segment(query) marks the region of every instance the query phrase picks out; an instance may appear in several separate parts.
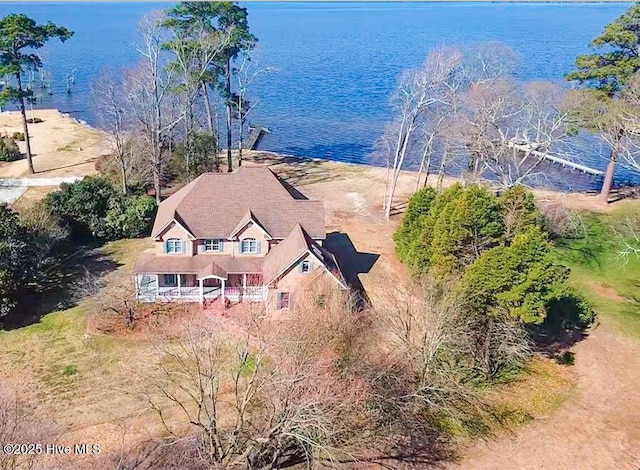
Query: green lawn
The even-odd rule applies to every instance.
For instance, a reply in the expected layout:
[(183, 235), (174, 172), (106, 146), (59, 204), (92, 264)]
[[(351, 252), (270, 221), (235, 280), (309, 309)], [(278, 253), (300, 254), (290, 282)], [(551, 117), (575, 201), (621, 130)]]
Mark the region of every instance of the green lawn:
[(608, 215), (587, 213), (583, 215), (585, 228), (583, 238), (558, 240), (556, 251), (558, 261), (571, 268), (571, 281), (592, 303), (598, 314), (614, 321), (624, 332), (640, 337), (640, 256), (632, 255), (626, 257), (619, 254), (624, 245), (621, 229), (614, 229), (630, 218), (634, 218), (636, 222), (640, 221), (640, 207), (625, 205)]

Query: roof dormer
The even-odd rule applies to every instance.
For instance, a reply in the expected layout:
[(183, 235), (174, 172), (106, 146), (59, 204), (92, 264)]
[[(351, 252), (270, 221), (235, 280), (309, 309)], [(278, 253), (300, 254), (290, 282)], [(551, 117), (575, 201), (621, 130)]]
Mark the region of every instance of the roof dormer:
[(228, 238), (230, 239), (237, 238), (238, 234), (248, 227), (252, 225), (256, 227), (264, 233), (265, 239), (270, 240), (273, 238), (271, 236), (258, 220), (252, 212), (251, 210), (248, 210), (239, 222), (231, 233)]

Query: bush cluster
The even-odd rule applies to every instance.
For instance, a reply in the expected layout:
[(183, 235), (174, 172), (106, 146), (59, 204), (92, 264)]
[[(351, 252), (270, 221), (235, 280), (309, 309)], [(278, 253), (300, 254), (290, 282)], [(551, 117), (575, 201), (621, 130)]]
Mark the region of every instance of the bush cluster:
[(0, 161), (9, 162), (17, 160), (21, 157), (20, 151), (14, 139), (9, 137), (0, 138)]
[(466, 311), (470, 314), (498, 317), (505, 314), (526, 324), (567, 323), (559, 318), (572, 319), (581, 325), (592, 321), (593, 313), (585, 299), (566, 284), (570, 269), (555, 263), (548, 234), (544, 229), (543, 220), (535, 206), (533, 195), (521, 187), (514, 187), (499, 197), (479, 186), (464, 187), (458, 184), (439, 194), (429, 187), (412, 195), (405, 217), (394, 236), (398, 255), (416, 277), (427, 274), (460, 278), (458, 287), (464, 295)]
[(18, 302), (19, 296), (27, 290), (32, 293), (45, 289), (52, 279), (57, 284), (55, 277), (55, 267), (58, 262), (59, 247), (66, 237), (66, 233), (44, 214), (33, 208), (26, 210), (20, 214), (3, 203), (0, 206), (0, 319), (13, 311)]
[(147, 233), (155, 210), (155, 200), (148, 196), (139, 194), (129, 195), (123, 195), (113, 184), (109, 179), (101, 176), (89, 176), (80, 181), (69, 184), (65, 183), (61, 185), (61, 189), (46, 196), (45, 204), (51, 214), (58, 218), (64, 226), (69, 228), (72, 238), (79, 240), (97, 239), (108, 240), (139, 237)]

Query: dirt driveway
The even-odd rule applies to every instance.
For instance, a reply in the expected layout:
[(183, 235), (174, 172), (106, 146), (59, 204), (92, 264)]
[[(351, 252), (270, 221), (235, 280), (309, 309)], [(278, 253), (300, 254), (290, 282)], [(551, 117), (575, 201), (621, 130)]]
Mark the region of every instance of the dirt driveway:
[(530, 424), (518, 429), (514, 435), (505, 435), (485, 443), (478, 443), (463, 453), (464, 457), (458, 465), (450, 465), (450, 469), (497, 470), (509, 469), (530, 470), (640, 470), (640, 345), (636, 340), (624, 338), (610, 323), (604, 322), (594, 329), (587, 338), (574, 347), (576, 361), (574, 366), (578, 379), (576, 395), (550, 416), (537, 418)]

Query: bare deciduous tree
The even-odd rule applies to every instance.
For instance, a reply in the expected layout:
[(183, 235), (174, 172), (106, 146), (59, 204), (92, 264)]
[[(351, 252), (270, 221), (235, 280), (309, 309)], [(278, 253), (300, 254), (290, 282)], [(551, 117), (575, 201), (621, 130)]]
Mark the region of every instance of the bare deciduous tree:
[(256, 99), (249, 99), (250, 91), (257, 78), (263, 74), (275, 71), (274, 67), (262, 67), (251, 61), (248, 53), (245, 51), (241, 53), (241, 59), (236, 71), (236, 87), (237, 93), (233, 95), (233, 101), (235, 105), (236, 117), (238, 125), (238, 166), (241, 166), (243, 154), (243, 141), (246, 122), (249, 116), (259, 103)]
[(614, 111), (614, 129), (618, 127), (622, 129), (623, 136), (618, 139), (611, 139), (611, 132), (606, 132), (603, 136), (610, 146), (616, 144), (618, 145), (619, 157), (625, 166), (635, 172), (640, 173), (640, 73), (636, 73), (625, 87)]
[(483, 322), (495, 320), (467, 314), (464, 308), (464, 302), (453, 279), (441, 281), (425, 278), (420, 284), (406, 288), (401, 287), (388, 295), (376, 310), (379, 331), (377, 345), (383, 347), (380, 368), (375, 380), (378, 400), (390, 410), (398, 426), (404, 425), (427, 429), (433, 427), (434, 420), (443, 418), (460, 423), (470, 420), (493, 420), (490, 406), (469, 382), (472, 377), (485, 373), (484, 366), (494, 370), (509, 364), (522, 364), (529, 355), (529, 344), (522, 326), (513, 322), (513, 328), (488, 329)]
[[(540, 170), (540, 166), (548, 154), (560, 151), (567, 138), (571, 133), (570, 124), (572, 112), (572, 102), (565, 100), (565, 92), (556, 85), (546, 82), (531, 82), (511, 90), (511, 109), (503, 113), (502, 117), (494, 123), (496, 130), (494, 144), (485, 155), (481, 156), (482, 164), (489, 173), (495, 177), (497, 185), (504, 190), (516, 185), (525, 185), (529, 186), (544, 183), (549, 176)], [(571, 161), (571, 155), (566, 158)]]
[(121, 74), (117, 74), (112, 70), (103, 70), (93, 86), (94, 101), (100, 121), (101, 127), (107, 131), (109, 144), (119, 168), (122, 190), (123, 194), (127, 194), (128, 188), (128, 178), (132, 165), (132, 126), (131, 115), (127, 108), (126, 91), (123, 87)]
[(387, 140), (390, 153), (387, 157), (388, 165), (390, 169), (384, 207), (386, 218), (390, 217), (391, 208), (399, 176), (405, 162), (408, 150), (414, 139), (421, 120), (428, 108), (444, 101), (442, 94), (447, 80), (451, 78), (461, 59), (460, 55), (455, 49), (439, 48), (431, 52), (420, 69), (407, 71), (402, 75), (397, 89), (392, 98), (392, 103), (398, 117), (388, 127), (383, 139)]
[[(8, 371), (2, 371), (3, 379), (0, 383), (0, 444), (5, 445), (11, 445), (11, 451), (3, 450), (0, 454), (0, 470), (25, 470), (36, 468), (38, 456), (43, 453), (45, 442), (49, 442), (57, 436), (55, 430), (49, 425), (39, 421), (34, 413), (33, 407), (28, 402), (26, 398), (27, 385), (25, 381), (11, 377)], [(42, 446), (41, 452), (36, 452), (35, 446), (31, 449), (27, 447), (38, 443)], [(19, 449), (22, 443), (23, 448)]]
[[(97, 322), (100, 329), (109, 330), (123, 325), (130, 329), (135, 328), (138, 322), (146, 318), (152, 317), (157, 318), (166, 311), (162, 304), (144, 305), (136, 297), (136, 287), (131, 277), (114, 275), (100, 276), (87, 271), (84, 276), (75, 283), (73, 290), (73, 295), (76, 300), (88, 299), (89, 303), (95, 310), (95, 314), (99, 317)], [(118, 321), (114, 324), (113, 319)]]
[(416, 190), (426, 172), (425, 185), (431, 170), (432, 159), (439, 159), (438, 186), (441, 187), (445, 171), (451, 165), (467, 166), (466, 177), (473, 183), (485, 178), (504, 189), (519, 184), (536, 184), (546, 181), (546, 174), (540, 170), (548, 152), (557, 151), (570, 133), (571, 110), (567, 106), (561, 89), (548, 83), (538, 82), (522, 85), (512, 78), (516, 57), (512, 50), (502, 45), (489, 43), (467, 48), (456, 49), (441, 47), (434, 49), (421, 69), (407, 72), (403, 76), (394, 97), (396, 117), (379, 143), (379, 153), (386, 156), (388, 172), (384, 208), (388, 217), (397, 179), (404, 164), (411, 163), (418, 168)]
[(256, 315), (244, 327), (246, 334), (234, 341), (222, 334), (219, 327), (189, 328), (178, 342), (171, 345), (163, 343), (159, 349), (162, 356), (157, 386), (158, 393), (152, 399), (153, 406), (169, 430), (173, 431), (171, 404), (182, 413), (201, 438), (200, 459), (215, 468), (275, 469), (295, 463), (337, 459), (352, 455), (351, 450), (366, 437), (366, 432), (359, 435), (354, 431), (360, 425), (364, 432), (366, 419), (361, 413), (365, 393), (362, 383), (336, 373), (341, 348), (331, 346), (338, 343), (346, 319), (326, 312), (346, 307), (338, 300), (324, 304), (324, 315), (309, 317), (308, 305), (297, 312), (292, 311), (293, 318), (286, 324), (271, 328), (262, 315)]
[(477, 183), (493, 162), (504, 162), (504, 153), (508, 150), (505, 145), (508, 138), (505, 132), (508, 122), (520, 112), (522, 108), (517, 96), (516, 84), (512, 81), (502, 78), (473, 82), (463, 95), (463, 105), (464, 111), (460, 113), (461, 121), (459, 128), (460, 132), (457, 137), (459, 147), (464, 154), (468, 155), (470, 179), (472, 183)]
[(133, 113), (141, 128), (141, 135), (145, 140), (145, 150), (152, 170), (155, 195), (157, 204), (161, 203), (161, 194), (164, 156), (166, 148), (169, 144), (173, 130), (185, 117), (184, 112), (176, 112), (176, 104), (170, 102), (176, 98), (171, 92), (172, 88), (175, 84), (175, 72), (166, 67), (167, 59), (162, 49), (162, 45), (166, 42), (163, 29), (160, 24), (163, 17), (162, 12), (154, 12), (142, 18), (139, 24), (140, 43), (137, 49), (143, 58), (137, 67), (129, 71), (125, 79), (125, 86), (128, 91), (127, 98)]

